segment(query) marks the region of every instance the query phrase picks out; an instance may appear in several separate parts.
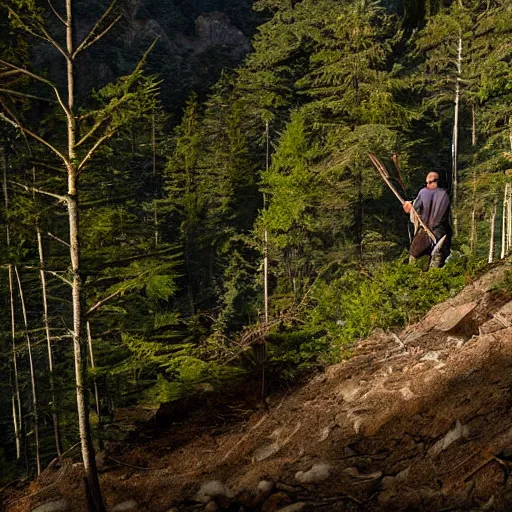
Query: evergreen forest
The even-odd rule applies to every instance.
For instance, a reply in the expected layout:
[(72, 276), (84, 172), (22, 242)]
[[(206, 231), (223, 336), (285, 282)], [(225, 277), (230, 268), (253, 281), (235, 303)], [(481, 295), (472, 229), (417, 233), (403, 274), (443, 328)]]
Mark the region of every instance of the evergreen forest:
[[(512, 2), (503, 0), (116, 0), (0, 0), (0, 157), (2, 200), (0, 231), (0, 486), (38, 475), (50, 462), (79, 443), (92, 510), (104, 510), (93, 454), (121, 435), (115, 424), (116, 410), (138, 404), (153, 410), (186, 397), (193, 400), (237, 389), (263, 399), (271, 390), (292, 386), (319, 369), (348, 357), (353, 344), (376, 329), (403, 326), (460, 289), (483, 264), (505, 258), (512, 248)], [(367, 154), (375, 154), (386, 166), (404, 198), (413, 200), (431, 170), (437, 171), (452, 200), (453, 251), (444, 268), (427, 271), (407, 263), (412, 227), (399, 202), (378, 175)], [(196, 31), (209, 19), (230, 33), (210, 34), (213, 44), (202, 47)]]

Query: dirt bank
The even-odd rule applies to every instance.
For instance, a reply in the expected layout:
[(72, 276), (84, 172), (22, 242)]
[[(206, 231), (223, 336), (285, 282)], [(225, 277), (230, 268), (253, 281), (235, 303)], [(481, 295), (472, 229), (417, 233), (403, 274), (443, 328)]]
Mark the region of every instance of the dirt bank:
[[(101, 482), (109, 509), (163, 512), (169, 510), (234, 510), (239, 511), (358, 510), (512, 510), (512, 486), (508, 478), (512, 463), (512, 303), (506, 294), (494, 288), (510, 265), (495, 268), (463, 290), (459, 295), (432, 309), (422, 321), (397, 334), (378, 332), (359, 343), (350, 359), (332, 367), (292, 394), (272, 398), (269, 409), (253, 412), (243, 421), (214, 429), (207, 428), (209, 424), (222, 425), (222, 418), (204, 417), (202, 422), (175, 424), (164, 437), (103, 455)], [(84, 510), (80, 464), (67, 460), (49, 470), (22, 495), (13, 492), (3, 500), (9, 512), (32, 510), (45, 501), (64, 500), (70, 511)]]

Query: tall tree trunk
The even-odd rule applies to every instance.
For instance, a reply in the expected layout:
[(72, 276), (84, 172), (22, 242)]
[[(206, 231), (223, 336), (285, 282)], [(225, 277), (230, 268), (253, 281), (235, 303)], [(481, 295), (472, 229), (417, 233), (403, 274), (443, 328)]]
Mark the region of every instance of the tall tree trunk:
[(490, 234), (489, 249), (488, 262), (491, 263), (493, 262), (494, 254), (494, 247), (495, 227), (495, 223), (497, 212), (497, 201), (495, 200), (493, 207), (493, 209), (491, 219)]
[(9, 265), (8, 269), (9, 277), (10, 304), (11, 318), (12, 357), (13, 369), (13, 419), (15, 435), (17, 459), (21, 459), (21, 433), (23, 426), (22, 412), (17, 359), (16, 346), (16, 333), (15, 320), (13, 270), (13, 265)]
[[(268, 296), (268, 230), (265, 225), (264, 232), (264, 276), (264, 308), (265, 324), (268, 324), (269, 317)], [(266, 121), (266, 171), (268, 176), (270, 158), (269, 131), (269, 123), (270, 122)], [(266, 194), (264, 193), (263, 199), (264, 205), (264, 209), (266, 209)]]
[(47, 289), (45, 271), (45, 264), (41, 231), (38, 224), (36, 227), (38, 243), (38, 247), (40, 266), (40, 277), (42, 290), (43, 310), (43, 315), (47, 344), (49, 370), (50, 384), (50, 390), (52, 401), (51, 407), (54, 433), (54, 437), (57, 455), (60, 456), (62, 452), (60, 429), (56, 396), (55, 389), (52, 342), (50, 332), (48, 312)]
[(512, 245), (512, 186), (508, 182), (507, 209), (507, 241), (505, 250), (508, 255), (510, 252), (510, 248)]
[(507, 247), (506, 249), (507, 241), (506, 237), (507, 219), (507, 213), (508, 209), (507, 206), (508, 190), (509, 184), (506, 182), (505, 186), (503, 202), (502, 211), (502, 228), (501, 253), (500, 258), (503, 259), (507, 252)]
[(471, 219), (470, 242), (470, 248), (471, 254), (474, 254), (476, 250), (477, 240), (476, 215), (477, 206), (476, 201), (477, 196), (476, 191), (477, 174), (476, 167), (476, 145), (477, 141), (476, 128), (476, 108), (474, 102), (472, 105), (472, 140), (473, 158), (472, 181), (472, 208)]
[[(98, 420), (99, 442), (99, 446), (100, 450), (104, 450), (103, 439), (103, 427), (100, 402), (99, 392), (96, 377), (93, 377), (93, 382), (95, 398), (96, 411)], [(91, 331), (90, 322), (87, 320), (86, 325), (90, 363), (92, 370), (95, 370), (95, 363), (93, 347)]]
[[(13, 423), (14, 427), (16, 450), (16, 454), (18, 461), (21, 457), (21, 440), (22, 418), (21, 399), (20, 395), (18, 369), (17, 361), (16, 344), (15, 308), (14, 303), (13, 276), (13, 265), (9, 263), (8, 270), (10, 305), (11, 325), (12, 355), (13, 376), (12, 385)], [(6, 215), (9, 210), (9, 204), (7, 184), (7, 158), (3, 145), (0, 149), (0, 155), (2, 163), (3, 179), (4, 204)], [(9, 223), (6, 221), (6, 247), (10, 248), (10, 234)]]
[(358, 257), (360, 262), (362, 263), (363, 255), (363, 216), (364, 218), (363, 209), (363, 180), (362, 169), (360, 166), (357, 173), (357, 196), (356, 217), (355, 221), (356, 233), (356, 248)]
[[(151, 140), (152, 148), (152, 165), (153, 177), (156, 178), (156, 144), (155, 121), (155, 115), (153, 111), (152, 122), (152, 136)], [(159, 243), (158, 215), (158, 204), (156, 200), (154, 202), (154, 232), (155, 248), (157, 248)]]
[(453, 208), (454, 230), (454, 235), (457, 236), (458, 232), (458, 215), (457, 211), (458, 203), (458, 152), (459, 118), (460, 100), (460, 83), (462, 68), (462, 34), (460, 34), (458, 43), (457, 64), (457, 76), (455, 92), (455, 101), (454, 120), (452, 144), (452, 164)]
[(40, 449), (39, 434), (39, 429), (38, 406), (37, 398), (36, 381), (34, 365), (32, 353), (32, 347), (31, 340), (29, 335), (28, 320), (26, 306), (20, 275), (17, 266), (14, 267), (18, 285), (19, 294), (23, 317), (25, 336), (27, 347), (31, 384), (32, 401), (34, 424), (35, 451), (36, 453), (36, 467), (38, 476), (41, 472)]
[(82, 324), (82, 284), (80, 262), (78, 186), (78, 172), (76, 166), (76, 136), (74, 66), (74, 26), (72, 0), (66, 0), (66, 18), (67, 80), (68, 96), (67, 100), (68, 150), (68, 163), (67, 167), (68, 181), (68, 189), (67, 202), (69, 222), (70, 253), (72, 276), (73, 337), (77, 407), (80, 438), (82, 455), (86, 477), (86, 487), (89, 511), (105, 512), (105, 508), (100, 487), (91, 435), (87, 403), (87, 388), (85, 384), (86, 372), (85, 358), (86, 346), (83, 341)]

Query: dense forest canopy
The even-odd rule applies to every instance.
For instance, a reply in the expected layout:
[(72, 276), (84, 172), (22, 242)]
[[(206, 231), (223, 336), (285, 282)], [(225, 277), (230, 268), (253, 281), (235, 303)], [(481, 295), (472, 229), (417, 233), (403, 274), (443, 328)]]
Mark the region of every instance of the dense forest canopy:
[[(462, 285), (468, 264), (507, 256), (512, 244), (512, 23), (512, 4), (506, 0), (295, 0), (231, 0), (91, 2), (10, 0), (0, 3), (0, 158), (3, 196), (0, 287), (2, 344), (0, 411), (0, 485), (21, 473), (35, 474), (80, 438), (90, 487), (95, 488), (94, 448), (119, 435), (112, 421), (116, 408), (140, 402), (154, 408), (187, 394), (211, 392), (236, 382), (256, 382), (265, 356), (269, 381), (276, 385), (340, 358), (346, 347), (375, 328), (401, 325)], [(404, 264), (410, 236), (407, 218), (374, 169), (367, 153), (377, 154), (394, 174), (406, 198), (414, 198), (429, 170), (437, 170), (453, 198), (454, 251), (445, 268), (427, 273)]]

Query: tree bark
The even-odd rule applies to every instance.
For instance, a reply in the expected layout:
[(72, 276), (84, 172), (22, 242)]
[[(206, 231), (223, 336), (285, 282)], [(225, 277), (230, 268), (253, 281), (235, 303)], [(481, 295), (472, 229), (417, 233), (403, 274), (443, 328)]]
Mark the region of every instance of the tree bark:
[[(99, 445), (100, 451), (104, 449), (102, 432), (103, 434), (103, 428), (101, 412), (99, 393), (96, 377), (93, 377), (93, 382), (95, 398), (96, 411), (98, 420), (99, 440)], [(88, 344), (90, 365), (93, 370), (96, 368), (95, 363), (93, 347), (90, 324), (87, 320), (86, 325)]]
[(99, 483), (88, 413), (87, 400), (87, 388), (85, 384), (86, 368), (84, 357), (86, 353), (86, 347), (83, 341), (82, 324), (82, 283), (80, 267), (78, 174), (76, 160), (76, 122), (75, 118), (74, 49), (74, 26), (72, 0), (66, 0), (66, 20), (67, 78), (68, 96), (67, 100), (68, 152), (67, 172), (68, 176), (68, 189), (67, 202), (69, 222), (69, 234), (72, 281), (73, 333), (73, 340), (77, 404), (79, 428), (82, 456), (86, 475), (88, 494), (88, 508), (97, 512), (106, 512)]

